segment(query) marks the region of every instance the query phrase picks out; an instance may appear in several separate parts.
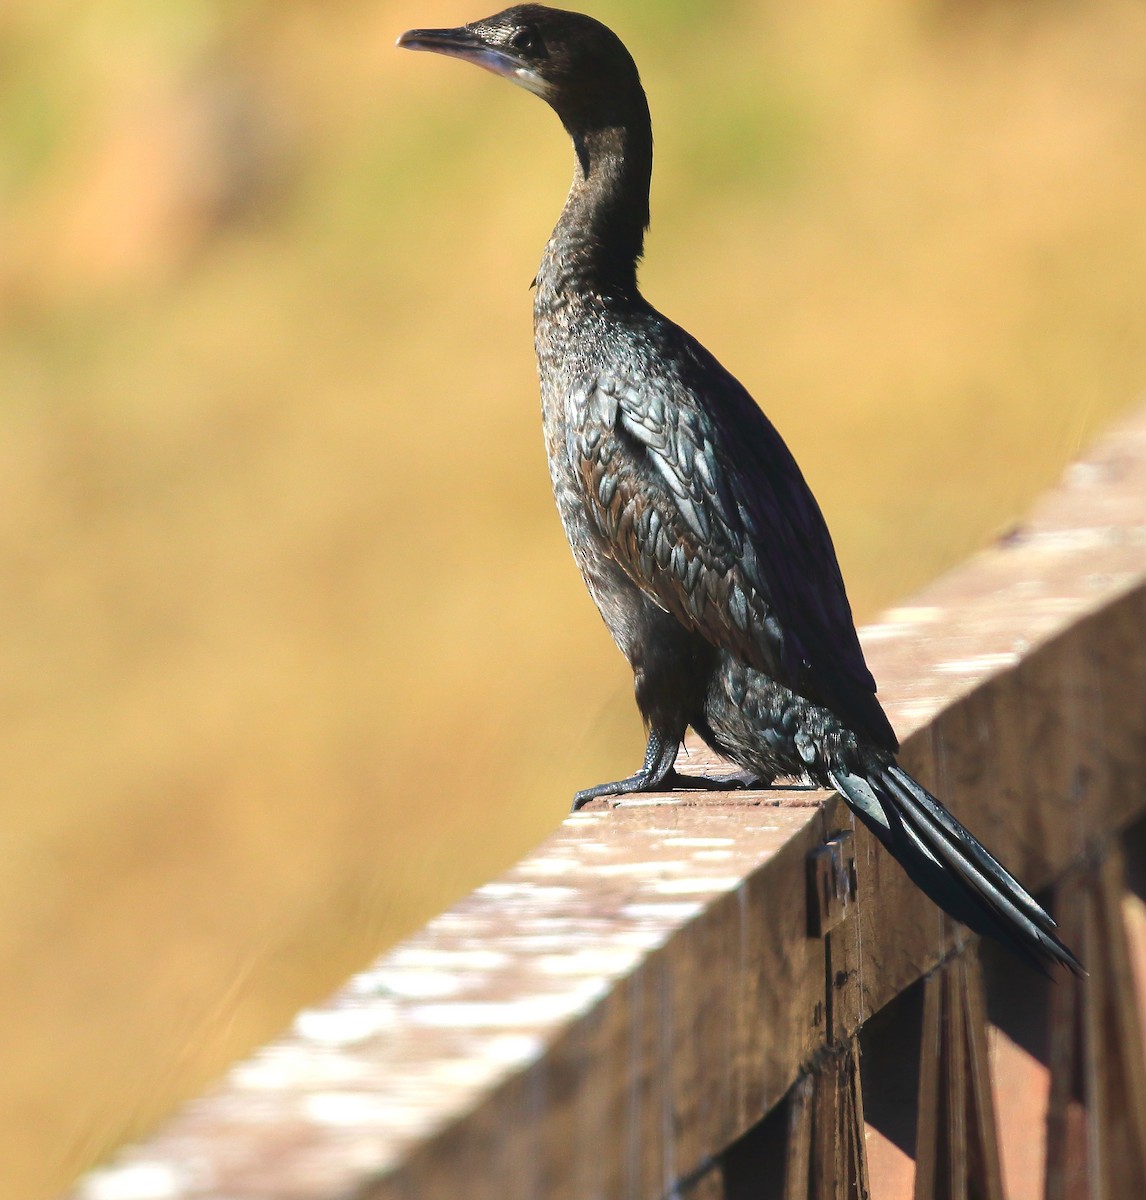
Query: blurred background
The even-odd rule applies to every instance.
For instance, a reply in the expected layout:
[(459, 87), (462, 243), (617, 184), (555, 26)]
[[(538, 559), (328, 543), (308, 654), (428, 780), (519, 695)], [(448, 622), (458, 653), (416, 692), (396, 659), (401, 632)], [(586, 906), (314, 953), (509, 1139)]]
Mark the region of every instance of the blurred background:
[[(394, 52), (393, 38), (408, 25), (451, 25), (486, 14), (459, 0), (163, 0), (7, 0), (0, 9), (0, 874), (0, 1198), (39, 1200), (171, 1108), (393, 941), (525, 852), (564, 816), (574, 789), (632, 771), (644, 748), (627, 670), (581, 587), (553, 510), (539, 429), (528, 285), (566, 189), (573, 158), (558, 123), (538, 100), (457, 62)], [(1110, 417), (1146, 392), (1146, 9), (1131, 0), (692, 3), (603, 0), (591, 10), (622, 33), (643, 70), (658, 137), (645, 293), (709, 345), (755, 394), (791, 443), (832, 525), (858, 616), (863, 620), (1004, 531)]]

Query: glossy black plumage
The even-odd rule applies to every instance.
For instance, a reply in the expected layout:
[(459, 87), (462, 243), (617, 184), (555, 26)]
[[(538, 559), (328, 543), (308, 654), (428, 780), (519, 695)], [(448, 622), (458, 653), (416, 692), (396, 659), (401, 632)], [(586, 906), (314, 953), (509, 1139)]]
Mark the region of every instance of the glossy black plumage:
[(637, 703), (650, 729), (645, 764), (633, 777), (579, 792), (575, 807), (597, 795), (714, 784), (677, 775), (672, 764), (688, 726), (760, 781), (802, 776), (836, 789), (928, 895), (954, 916), (1036, 962), (1079, 966), (1042, 909), (949, 813), (895, 763), (896, 740), (863, 657), (831, 539), (818, 506), (786, 445), (742, 386), (696, 340), (649, 305), (637, 289), (636, 269), (647, 224), (653, 141), (647, 105), (634, 62), (616, 35), (591, 17), (524, 4), (454, 30), (410, 30), (398, 44), (461, 57), (511, 79), (549, 102), (572, 137), (576, 156), (573, 184), (536, 278), (534, 317), (547, 451), (558, 509), (577, 563), (609, 629), (633, 668)]

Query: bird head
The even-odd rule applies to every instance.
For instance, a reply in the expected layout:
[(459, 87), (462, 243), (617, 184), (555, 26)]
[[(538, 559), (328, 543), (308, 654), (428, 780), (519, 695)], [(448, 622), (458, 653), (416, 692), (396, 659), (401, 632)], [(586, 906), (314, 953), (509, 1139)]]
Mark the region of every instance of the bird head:
[(397, 43), (402, 48), (435, 52), (474, 63), (545, 99), (572, 133), (619, 124), (633, 104), (645, 105), (636, 65), (621, 41), (607, 26), (583, 14), (532, 4), (514, 6), (490, 17), (451, 29), (414, 29), (402, 34)]

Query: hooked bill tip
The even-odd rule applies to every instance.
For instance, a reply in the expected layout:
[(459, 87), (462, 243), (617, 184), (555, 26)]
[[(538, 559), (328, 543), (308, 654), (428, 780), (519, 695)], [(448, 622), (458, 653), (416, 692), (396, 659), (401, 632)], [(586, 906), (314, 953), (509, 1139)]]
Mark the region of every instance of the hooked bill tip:
[(415, 29), (407, 30), (399, 36), (396, 42), (396, 47), (416, 50), (435, 51), (450, 54), (459, 54), (466, 49), (471, 47), (472, 38), (466, 37), (467, 30), (462, 29)]

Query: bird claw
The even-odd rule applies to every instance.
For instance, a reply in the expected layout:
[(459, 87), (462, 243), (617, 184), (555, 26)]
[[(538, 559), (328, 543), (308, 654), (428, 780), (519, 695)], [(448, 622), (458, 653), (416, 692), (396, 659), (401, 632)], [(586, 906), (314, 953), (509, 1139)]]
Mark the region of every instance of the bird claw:
[(751, 771), (740, 771), (729, 775), (714, 777), (684, 774), (672, 769), (658, 778), (639, 773), (626, 779), (585, 789), (576, 793), (571, 810), (575, 813), (591, 800), (606, 796), (616, 796), (646, 793), (666, 793), (678, 791), (689, 791), (693, 792), (751, 790), (769, 786), (770, 781), (762, 779)]

